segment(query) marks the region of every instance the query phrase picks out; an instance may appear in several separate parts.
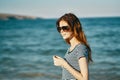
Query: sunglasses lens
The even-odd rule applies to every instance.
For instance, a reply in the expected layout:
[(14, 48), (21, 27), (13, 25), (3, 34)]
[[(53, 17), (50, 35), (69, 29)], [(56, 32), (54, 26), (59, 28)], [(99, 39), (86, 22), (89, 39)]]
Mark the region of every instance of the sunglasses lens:
[(62, 31), (60, 30), (62, 29), (64, 31), (68, 31), (69, 29), (69, 27), (67, 26), (63, 26), (61, 27), (57, 27), (58, 32)]
[(59, 27), (57, 27), (57, 31), (60, 32), (61, 30), (61, 28)]
[(68, 29), (68, 27), (66, 26), (64, 26), (62, 27), (63, 31), (67, 31)]

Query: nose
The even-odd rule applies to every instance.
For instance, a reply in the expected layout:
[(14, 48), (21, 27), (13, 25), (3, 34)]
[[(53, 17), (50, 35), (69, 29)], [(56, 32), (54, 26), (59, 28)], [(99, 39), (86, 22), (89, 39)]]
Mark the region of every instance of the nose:
[(61, 29), (60, 32), (61, 34), (63, 31), (63, 29)]

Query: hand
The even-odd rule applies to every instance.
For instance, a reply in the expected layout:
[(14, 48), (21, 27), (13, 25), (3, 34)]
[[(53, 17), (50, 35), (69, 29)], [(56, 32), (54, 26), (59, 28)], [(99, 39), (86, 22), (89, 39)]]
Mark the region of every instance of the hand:
[(58, 56), (53, 56), (54, 64), (55, 66), (59, 66), (64, 67), (67, 63), (64, 59)]

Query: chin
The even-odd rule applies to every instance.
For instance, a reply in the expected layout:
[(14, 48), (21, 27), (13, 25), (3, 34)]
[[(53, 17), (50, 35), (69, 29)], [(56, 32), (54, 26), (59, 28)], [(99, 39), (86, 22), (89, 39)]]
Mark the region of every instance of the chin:
[(65, 40), (69, 39), (69, 37), (63, 37), (64, 41)]

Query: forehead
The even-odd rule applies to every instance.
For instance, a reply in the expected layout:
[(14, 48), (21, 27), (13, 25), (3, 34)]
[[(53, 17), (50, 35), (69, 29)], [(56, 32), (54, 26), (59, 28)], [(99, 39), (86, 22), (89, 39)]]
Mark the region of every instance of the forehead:
[(59, 22), (59, 26), (61, 27), (62, 26), (68, 26), (68, 23), (67, 22), (62, 20), (62, 21)]

